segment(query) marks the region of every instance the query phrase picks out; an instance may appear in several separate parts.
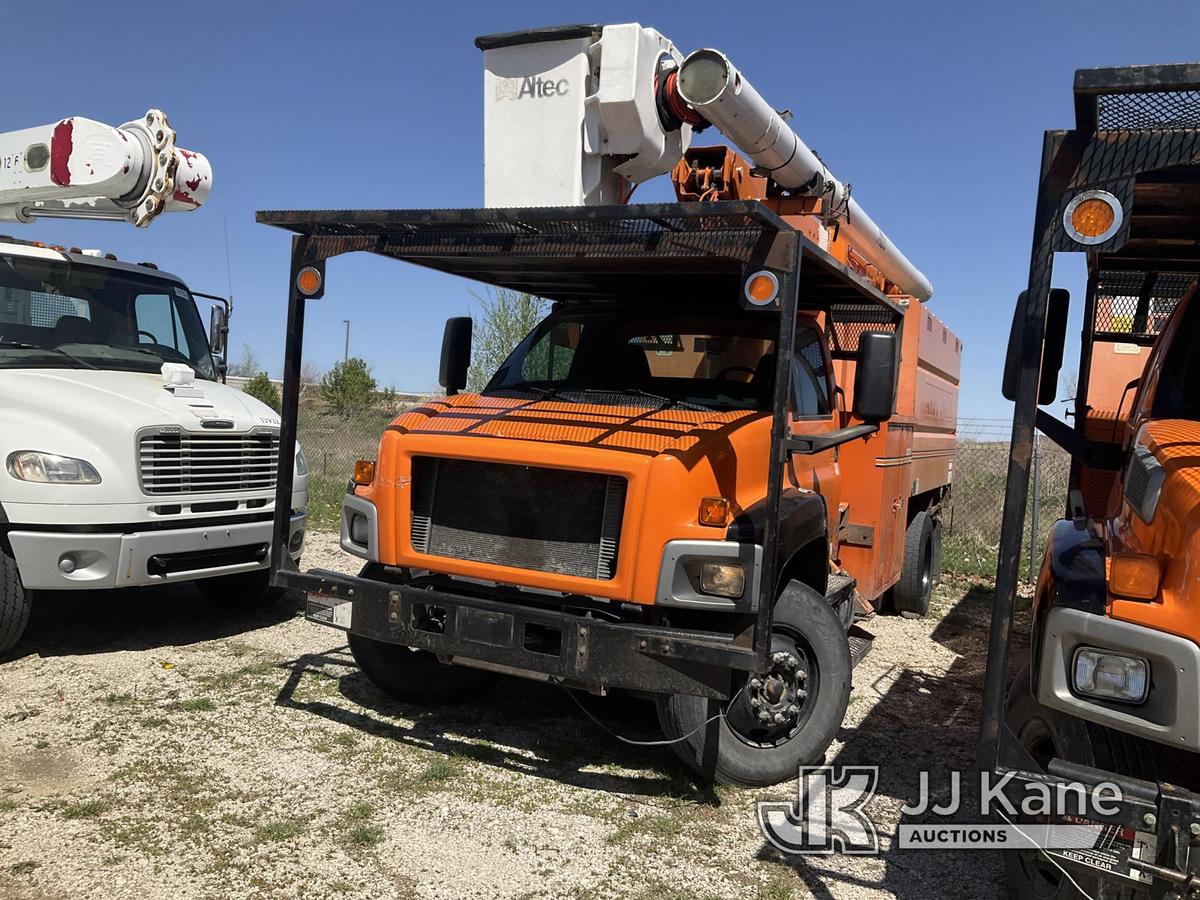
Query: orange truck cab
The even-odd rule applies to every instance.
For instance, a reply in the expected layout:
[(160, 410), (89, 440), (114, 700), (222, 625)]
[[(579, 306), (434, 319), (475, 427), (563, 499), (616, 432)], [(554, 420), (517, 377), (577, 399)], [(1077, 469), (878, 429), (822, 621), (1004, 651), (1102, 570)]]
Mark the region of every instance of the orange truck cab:
[[(1069, 820), (1095, 827), (1095, 845), (1008, 853), (1009, 884), (1014, 896), (1115, 896), (1110, 889), (1181, 897), (1200, 885), (1200, 582), (1197, 577), (1200, 522), (1200, 319), (1200, 64), (1083, 70), (1076, 73), (1076, 129), (1046, 135), (1030, 283), (1017, 308), (1005, 376), (1005, 394), (1017, 407), (984, 703), (983, 760), (997, 774), (1008, 774), (1014, 796), (1027, 784), (1117, 784), (1120, 802)], [(1030, 438), (1034, 425), (1072, 454), (1070, 507), (1048, 536), (1034, 601), (1028, 663), (1009, 685), (1008, 648)], [(1053, 253), (1086, 252), (1088, 271), (1073, 427), (1036, 408), (1052, 401), (1064, 344), (1069, 299), (1065, 290), (1050, 290)]]

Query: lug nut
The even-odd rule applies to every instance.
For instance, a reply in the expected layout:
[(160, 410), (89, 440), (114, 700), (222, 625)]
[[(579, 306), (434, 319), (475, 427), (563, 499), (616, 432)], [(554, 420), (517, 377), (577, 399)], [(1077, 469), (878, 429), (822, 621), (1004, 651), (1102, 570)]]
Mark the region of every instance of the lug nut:
[(798, 689), (796, 692), (796, 699), (801, 700), (805, 700), (808, 696), (808, 692), (802, 689)]
[(762, 706), (762, 702), (761, 698), (757, 697), (752, 697), (750, 701), (752, 708), (758, 708)]
[(749, 683), (749, 687), (753, 690), (759, 690), (762, 686), (762, 682), (758, 677), (750, 679)]

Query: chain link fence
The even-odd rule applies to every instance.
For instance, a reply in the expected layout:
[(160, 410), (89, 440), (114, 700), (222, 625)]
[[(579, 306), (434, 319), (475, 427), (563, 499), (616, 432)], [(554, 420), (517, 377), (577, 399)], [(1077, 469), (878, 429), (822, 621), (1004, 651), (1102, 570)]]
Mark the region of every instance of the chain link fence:
[[(952, 502), (944, 517), (943, 570), (948, 572), (992, 577), (996, 569), (1009, 450), (1010, 421), (995, 419), (964, 419), (959, 422), (959, 439), (954, 461)], [(310, 465), (309, 517), (313, 527), (334, 529), (339, 526), (342, 497), (356, 459), (375, 458), (381, 433), (397, 414), (420, 403), (423, 398), (407, 395), (388, 408), (378, 407), (348, 416), (334, 412), (318, 403), (306, 403), (300, 410), (299, 439)], [(1033, 565), (1038, 565), (1050, 525), (1064, 515), (1071, 458), (1053, 443), (1038, 436), (1027, 507), (1021, 569), (1021, 577), (1031, 577), (1030, 535), (1036, 535), (1032, 553)]]
[[(996, 570), (1009, 454), (1011, 421), (995, 419), (965, 419), (958, 422), (958, 442), (954, 459), (952, 502), (944, 518), (943, 545), (943, 571), (992, 577)], [(1065, 515), (1071, 459), (1067, 453), (1044, 437), (1037, 435), (1027, 504), (1020, 576), (1034, 580), (1048, 532), (1053, 522)]]
[(342, 499), (356, 460), (376, 458), (381, 435), (387, 426), (398, 414), (419, 404), (422, 399), (412, 396), (401, 398), (394, 405), (373, 407), (350, 415), (335, 412), (320, 404), (303, 404), (299, 410), (298, 439), (308, 461), (310, 476), (308, 514), (311, 527), (322, 529), (339, 528)]

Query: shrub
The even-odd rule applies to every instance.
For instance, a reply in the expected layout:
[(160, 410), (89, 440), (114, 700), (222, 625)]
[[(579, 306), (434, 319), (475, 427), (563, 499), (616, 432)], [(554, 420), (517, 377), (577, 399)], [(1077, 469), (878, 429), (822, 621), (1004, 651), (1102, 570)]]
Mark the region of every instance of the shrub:
[(243, 387), (243, 391), (249, 395), (259, 400), (277, 412), (281, 410), (281, 401), (278, 389), (265, 372), (259, 372), (250, 378)]
[(364, 411), (372, 405), (377, 384), (367, 363), (362, 358), (352, 357), (345, 361), (337, 364), (321, 379), (321, 398), (333, 409), (345, 416)]

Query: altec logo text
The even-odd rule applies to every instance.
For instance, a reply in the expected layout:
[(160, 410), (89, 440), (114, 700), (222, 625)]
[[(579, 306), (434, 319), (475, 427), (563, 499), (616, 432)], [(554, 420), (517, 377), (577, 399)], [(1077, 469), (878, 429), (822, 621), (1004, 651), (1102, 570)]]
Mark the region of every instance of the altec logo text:
[(569, 88), (569, 82), (565, 79), (544, 79), (540, 76), (526, 76), (522, 80), (517, 99), (529, 97), (534, 98), (541, 98), (557, 96), (567, 96)]

